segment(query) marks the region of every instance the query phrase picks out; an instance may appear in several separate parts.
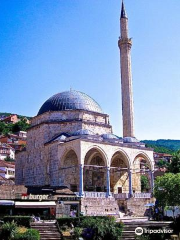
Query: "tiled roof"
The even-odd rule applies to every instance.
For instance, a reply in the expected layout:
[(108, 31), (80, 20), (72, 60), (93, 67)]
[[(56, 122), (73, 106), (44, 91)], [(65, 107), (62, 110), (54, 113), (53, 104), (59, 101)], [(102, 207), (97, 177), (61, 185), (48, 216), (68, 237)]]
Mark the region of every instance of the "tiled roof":
[(15, 165), (13, 164), (7, 163), (6, 161), (2, 160), (0, 160), (0, 167), (10, 167), (8, 168), (12, 167), (10, 168), (15, 168)]
[(3, 181), (1, 180), (6, 181), (7, 179), (1, 176), (0, 177), (0, 181)]

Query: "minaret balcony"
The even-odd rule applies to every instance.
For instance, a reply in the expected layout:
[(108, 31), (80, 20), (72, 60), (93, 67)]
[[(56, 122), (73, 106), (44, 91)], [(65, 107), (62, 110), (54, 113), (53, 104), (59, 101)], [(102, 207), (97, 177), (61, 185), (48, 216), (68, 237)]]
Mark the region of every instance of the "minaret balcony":
[(118, 45), (119, 47), (125, 44), (129, 45), (131, 48), (132, 44), (132, 38), (119, 38), (118, 43)]

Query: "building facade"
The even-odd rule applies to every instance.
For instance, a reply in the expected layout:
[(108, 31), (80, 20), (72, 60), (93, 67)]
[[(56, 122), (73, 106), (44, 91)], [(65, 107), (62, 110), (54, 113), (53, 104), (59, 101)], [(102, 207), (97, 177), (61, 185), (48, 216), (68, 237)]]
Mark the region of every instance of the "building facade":
[(0, 142), (0, 160), (4, 160), (8, 158), (15, 159), (15, 149), (10, 146), (9, 144), (3, 143)]
[(66, 186), (81, 198), (81, 210), (89, 215), (102, 214), (102, 215), (115, 214), (119, 211), (119, 207), (132, 198), (144, 198), (150, 200), (150, 193), (147, 194), (141, 193), (141, 174), (146, 175), (149, 180), (152, 191), (153, 185), (153, 177), (154, 167), (153, 150), (145, 147), (145, 145), (136, 139), (134, 133), (132, 81), (131, 70), (131, 61), (130, 52), (132, 41), (128, 37), (128, 20), (123, 3), (122, 5), (120, 21), (121, 27), (121, 36), (118, 43), (120, 49), (121, 67), (122, 105), (123, 121), (123, 138), (114, 135), (109, 120), (109, 116), (103, 112), (101, 108), (96, 101), (84, 93), (73, 90), (59, 93), (51, 97), (43, 104), (38, 113), (31, 121), (31, 126), (27, 134), (27, 143), (26, 150), (17, 154), (16, 167), (16, 184), (28, 187), (45, 186)]

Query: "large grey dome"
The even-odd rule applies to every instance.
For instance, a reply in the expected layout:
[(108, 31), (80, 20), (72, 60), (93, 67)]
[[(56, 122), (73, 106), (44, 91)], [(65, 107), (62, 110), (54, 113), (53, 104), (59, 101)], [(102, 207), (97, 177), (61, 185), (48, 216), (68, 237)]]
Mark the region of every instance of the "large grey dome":
[(49, 111), (55, 111), (74, 110), (85, 110), (94, 112), (103, 113), (103, 112), (99, 104), (93, 99), (89, 96), (84, 93), (78, 91), (72, 90), (68, 91), (67, 91), (60, 93), (54, 95), (45, 102), (41, 107), (38, 113), (38, 115), (42, 114)]

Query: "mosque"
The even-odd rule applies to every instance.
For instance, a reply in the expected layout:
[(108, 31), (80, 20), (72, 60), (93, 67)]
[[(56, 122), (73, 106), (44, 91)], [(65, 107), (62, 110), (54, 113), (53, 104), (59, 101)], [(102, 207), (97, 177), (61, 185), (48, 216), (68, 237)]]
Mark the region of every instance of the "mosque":
[[(26, 151), (18, 153), (16, 163), (16, 184), (28, 187), (45, 186), (55, 187), (66, 186), (80, 197), (81, 201), (81, 211), (86, 211), (86, 215), (104, 215), (117, 212), (121, 206), (132, 209), (136, 204), (136, 209), (140, 207), (139, 203), (143, 200), (150, 201), (154, 180), (153, 174), (154, 168), (153, 150), (145, 147), (145, 145), (137, 140), (134, 135), (134, 121), (131, 64), (131, 52), (132, 41), (128, 34), (128, 19), (123, 2), (120, 17), (120, 29), (121, 35), (118, 41), (120, 52), (121, 83), (122, 101), (123, 133), (123, 139), (113, 134), (108, 115), (104, 113), (98, 103), (92, 98), (86, 94), (79, 91), (72, 90), (58, 93), (51, 97), (43, 104), (38, 113), (31, 121), (31, 126), (28, 131)], [(149, 192), (141, 193), (141, 174), (148, 176), (151, 188)]]

